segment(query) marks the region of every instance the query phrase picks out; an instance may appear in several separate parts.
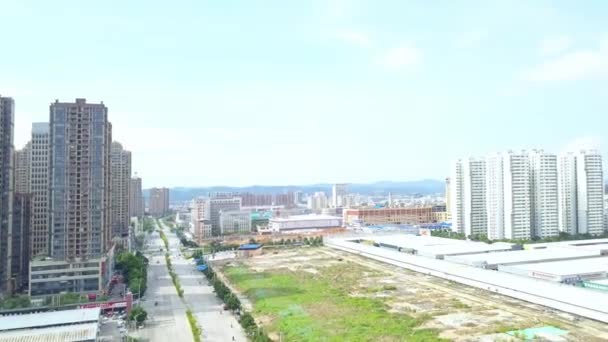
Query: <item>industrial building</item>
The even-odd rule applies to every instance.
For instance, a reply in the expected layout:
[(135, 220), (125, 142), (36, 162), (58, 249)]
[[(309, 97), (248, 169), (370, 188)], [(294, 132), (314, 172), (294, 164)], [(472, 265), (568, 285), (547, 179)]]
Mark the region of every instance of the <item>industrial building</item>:
[(518, 246), (510, 243), (501, 243), (489, 244), (481, 242), (468, 241), (429, 236), (421, 236), (402, 234), (392, 234), (390, 235), (375, 235), (366, 237), (365, 240), (383, 247), (394, 249), (401, 252), (413, 254), (439, 259), (443, 259), (447, 256), (453, 256), (480, 253), (514, 250)]
[(512, 265), (539, 262), (547, 262), (595, 257), (601, 254), (597, 251), (593, 251), (579, 250), (571, 248), (564, 248), (557, 247), (545, 249), (529, 250), (512, 251), (493, 253), (486, 253), (463, 255), (449, 256), (445, 257), (445, 261), (477, 267), (497, 270), (499, 265)]
[(88, 308), (71, 310), (35, 313), (18, 315), (9, 315), (0, 317), (0, 341), (5, 342), (14, 341), (97, 341), (99, 332), (100, 318), (100, 308)]
[[(592, 290), (580, 287), (564, 285), (512, 274), (504, 272), (500, 272), (413, 255), (385, 248), (381, 248), (362, 243), (356, 243), (361, 237), (352, 237), (330, 238), (323, 240), (326, 246), (414, 271), (471, 286), (482, 290), (504, 295), (581, 316), (608, 323), (608, 309), (605, 304), (608, 298), (605, 292)], [(485, 253), (485, 255), (494, 255), (527, 252), (525, 251), (517, 252), (501, 252)], [(596, 287), (602, 286), (601, 282)]]
[(344, 226), (361, 225), (403, 224), (407, 224), (414, 225), (433, 222), (433, 210), (432, 206), (428, 206), (424, 207), (402, 208), (371, 208), (345, 209), (343, 212), (343, 222)]
[(504, 272), (540, 279), (564, 283), (571, 283), (577, 281), (583, 281), (603, 279), (607, 278), (608, 268), (608, 257), (598, 257), (596, 258), (588, 258), (560, 261), (532, 263), (513, 265), (499, 265), (498, 270)]
[(296, 231), (324, 229), (331, 228), (337, 228), (341, 227), (341, 219), (338, 217), (327, 215), (321, 215), (312, 214), (308, 215), (296, 215), (285, 218), (271, 218), (269, 221), (269, 229), (274, 232)]
[(524, 245), (524, 249), (545, 249), (553, 247), (559, 247), (574, 248), (582, 250), (594, 250), (599, 251), (601, 255), (608, 255), (608, 239), (605, 238), (603, 239), (576, 240), (570, 241), (562, 241), (558, 242), (544, 243), (528, 244)]

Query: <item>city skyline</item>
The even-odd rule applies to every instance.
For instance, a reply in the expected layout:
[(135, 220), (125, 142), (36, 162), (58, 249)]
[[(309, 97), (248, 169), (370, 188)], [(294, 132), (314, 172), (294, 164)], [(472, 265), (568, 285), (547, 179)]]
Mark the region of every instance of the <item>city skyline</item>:
[[(376, 3), (369, 1), (315, 1), (304, 4), (278, 3), (270, 7), (254, 2), (232, 6), (228, 4), (195, 3), (186, 12), (179, 6), (146, 3), (146, 12), (137, 1), (118, 5), (73, 3), (68, 6), (41, 4), (33, 6), (27, 1), (5, 1), (0, 14), (0, 30), (12, 33), (3, 38), (13, 53), (0, 54), (3, 71), (0, 92), (16, 100), (15, 149), (21, 149), (29, 137), (30, 123), (47, 121), (48, 106), (56, 99), (86, 98), (93, 103), (104, 101), (112, 115), (115, 138), (134, 154), (133, 169), (143, 177), (143, 187), (271, 184), (312, 184), (320, 182), (366, 182), (384, 180), (443, 179), (449, 172), (445, 165), (463, 153), (478, 155), (509, 149), (536, 148), (554, 151), (601, 148), (605, 118), (608, 41), (604, 19), (608, 10), (603, 2), (576, 6), (563, 2), (478, 3), (474, 11), (458, 4)], [(58, 39), (80, 42), (87, 59), (54, 48)], [(273, 168), (241, 170), (243, 165), (275, 164)], [(168, 172), (158, 165), (179, 165), (179, 172)], [(221, 167), (205, 168), (209, 159)], [(390, 162), (391, 168), (377, 167)]]

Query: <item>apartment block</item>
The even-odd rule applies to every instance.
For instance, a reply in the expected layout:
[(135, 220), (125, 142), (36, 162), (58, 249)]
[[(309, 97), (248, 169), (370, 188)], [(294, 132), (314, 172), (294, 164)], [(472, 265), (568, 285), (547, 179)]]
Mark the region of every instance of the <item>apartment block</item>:
[(13, 143), (14, 125), (14, 102), (12, 98), (0, 96), (0, 294), (10, 294), (11, 290), (10, 281), (12, 273), (11, 270), (11, 242), (13, 219), (12, 220), (14, 193), (14, 147)]
[(30, 192), (30, 165), (31, 143), (29, 142), (20, 150), (16, 150), (14, 154), (14, 180), (15, 184), (14, 190), (16, 193), (20, 193), (24, 194)]
[(76, 99), (76, 102), (66, 103), (56, 101), (50, 105), (50, 216), (51, 238), (51, 256), (58, 260), (76, 261), (102, 257), (111, 246), (110, 207), (110, 163), (111, 125), (108, 121), (108, 108), (103, 104), (90, 104), (84, 99)]
[(149, 195), (149, 211), (150, 215), (159, 217), (166, 215), (169, 211), (170, 190), (167, 188), (151, 188)]
[(604, 211), (603, 190), (604, 186), (602, 160), (601, 154), (597, 151), (593, 150), (581, 151), (576, 155), (577, 202), (577, 219), (578, 233), (582, 234), (601, 235), (604, 231)]
[(31, 245), (30, 250), (31, 257), (50, 254), (50, 231), (49, 227), (50, 223), (49, 211), (50, 209), (49, 186), (50, 168), (49, 170), (50, 156), (50, 130), (49, 123), (40, 123), (32, 123), (31, 140), (30, 165), (30, 187), (32, 212), (30, 236)]
[(532, 220), (533, 236), (544, 238), (559, 236), (559, 227), (558, 170), (557, 155), (535, 150), (530, 153), (531, 183), (531, 192)]
[(113, 237), (128, 238), (129, 234), (130, 214), (129, 216), (131, 171), (131, 152), (124, 149), (119, 142), (112, 142), (111, 147), (110, 165), (111, 191), (111, 224)]
[(346, 195), (347, 195), (348, 191), (348, 184), (347, 184), (341, 183), (343, 184), (334, 184), (332, 187), (332, 207), (336, 208), (338, 207), (342, 207), (343, 205), (343, 200)]
[(479, 235), (487, 235), (487, 222), (486, 195), (486, 164), (484, 159), (479, 159), (471, 158), (463, 163), (464, 189), (464, 221), (464, 231), (466, 236)]
[(505, 238), (510, 239), (529, 239), (533, 236), (531, 227), (532, 223), (531, 216), (532, 209), (531, 196), (531, 179), (529, 155), (524, 151), (520, 153), (509, 152), (504, 154), (504, 158), (503, 162), (504, 168), (504, 205), (505, 227)]
[(28, 288), (29, 274), (30, 250), (31, 209), (31, 195), (26, 193), (15, 193), (13, 205), (13, 219), (11, 243), (11, 288), (12, 292), (22, 292)]
[(486, 183), (487, 189), (486, 200), (487, 220), (488, 224), (487, 231), (487, 235), (489, 239), (505, 239), (504, 196), (504, 187), (503, 176), (504, 172), (503, 161), (503, 155), (499, 153), (486, 157)]
[(144, 202), (142, 190), (142, 181), (140, 177), (134, 176), (136, 177), (131, 178), (130, 182), (130, 186), (129, 197), (130, 195), (129, 203), (130, 217), (135, 217), (142, 218), (144, 215)]
[(212, 232), (213, 236), (219, 236), (221, 233), (221, 228), (220, 213), (224, 211), (241, 211), (241, 198), (237, 197), (231, 198), (225, 198), (222, 197), (218, 198), (209, 198), (209, 220), (212, 226)]

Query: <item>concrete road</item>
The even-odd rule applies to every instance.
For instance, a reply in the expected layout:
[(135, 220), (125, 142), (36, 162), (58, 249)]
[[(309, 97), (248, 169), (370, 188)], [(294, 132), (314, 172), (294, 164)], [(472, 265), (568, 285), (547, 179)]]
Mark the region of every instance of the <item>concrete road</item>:
[[(133, 336), (139, 336), (150, 341), (192, 341), (193, 337), (185, 313), (186, 309), (190, 308), (197, 318), (198, 322), (202, 329), (202, 341), (223, 342), (236, 341), (243, 342), (247, 341), (244, 331), (233, 314), (227, 311), (222, 310), (222, 303), (216, 296), (203, 274), (197, 271), (192, 260), (187, 260), (181, 255), (179, 238), (166, 227), (162, 228), (169, 241), (169, 252), (174, 269), (180, 280), (181, 285), (184, 291), (184, 299), (179, 298), (166, 267), (164, 253), (159, 250), (165, 246), (158, 232), (147, 235), (145, 254), (149, 259), (148, 280), (148, 289), (142, 304), (148, 313), (149, 318), (145, 328), (137, 331)], [(155, 300), (159, 305), (154, 305)]]

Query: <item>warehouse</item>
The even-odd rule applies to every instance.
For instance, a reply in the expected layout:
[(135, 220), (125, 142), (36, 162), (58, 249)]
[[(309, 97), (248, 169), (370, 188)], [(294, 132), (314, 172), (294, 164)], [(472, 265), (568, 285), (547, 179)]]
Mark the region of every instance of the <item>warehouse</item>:
[(602, 279), (607, 278), (608, 268), (608, 257), (597, 257), (595, 258), (589, 258), (559, 261), (521, 264), (517, 265), (499, 265), (498, 270), (504, 272), (557, 282), (568, 283), (572, 283), (578, 281), (584, 281)]
[(444, 260), (452, 262), (471, 266), (496, 270), (499, 265), (510, 265), (540, 262), (559, 261), (564, 260), (595, 257), (601, 255), (598, 251), (594, 250), (590, 251), (571, 248), (551, 247), (553, 248), (513, 251), (509, 251), (493, 253), (485, 253), (464, 255), (452, 256), (446, 256)]
[(394, 249), (402, 252), (440, 259), (442, 259), (446, 256), (451, 255), (460, 255), (513, 250), (517, 246), (509, 243), (501, 243), (489, 244), (485, 243), (428, 236), (421, 236), (401, 234), (395, 234), (393, 235), (385, 235), (371, 236), (365, 239), (382, 247)]
[(87, 308), (61, 311), (32, 313), (26, 314), (0, 316), (0, 342), (11, 341), (95, 341), (98, 334), (101, 308)]
[(287, 218), (271, 218), (269, 221), (269, 227), (271, 231), (277, 232), (313, 230), (332, 228), (340, 228), (342, 223), (340, 217), (338, 217), (327, 215), (319, 215), (311, 214), (309, 215), (298, 215), (290, 216)]
[(587, 240), (580, 240), (564, 241), (547, 243), (529, 244), (524, 245), (524, 249), (545, 249), (551, 247), (564, 247), (580, 249), (585, 250), (595, 250), (599, 251), (603, 255), (608, 255), (608, 239), (589, 239)]

